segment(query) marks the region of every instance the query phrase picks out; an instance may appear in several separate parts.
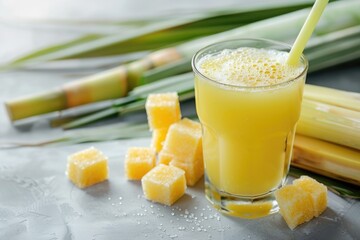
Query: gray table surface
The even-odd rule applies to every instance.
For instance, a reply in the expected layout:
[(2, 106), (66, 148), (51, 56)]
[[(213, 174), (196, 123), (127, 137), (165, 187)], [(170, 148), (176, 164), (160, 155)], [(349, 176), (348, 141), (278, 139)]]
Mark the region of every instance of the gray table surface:
[[(0, 239), (108, 239), (292, 239), (360, 239), (360, 202), (340, 197), (330, 192), (328, 209), (318, 218), (291, 231), (286, 225), (281, 216), (277, 214), (256, 220), (246, 220), (224, 216), (214, 211), (204, 197), (204, 189), (202, 179), (194, 188), (188, 188), (186, 194), (172, 208), (146, 201), (143, 196), (140, 183), (127, 181), (124, 177), (123, 162), (127, 148), (131, 146), (149, 146), (150, 138), (137, 139), (65, 146), (53, 146), (38, 148), (27, 147), (10, 149), (0, 149)], [(0, 42), (1, 62), (7, 61), (32, 49), (67, 40), (79, 36), (79, 29), (58, 28), (54, 30), (54, 26), (43, 26), (42, 19), (57, 19), (84, 20), (88, 19), (117, 20), (146, 15), (150, 16), (166, 12), (193, 11), (205, 8), (214, 8), (234, 5), (235, 0), (217, 1), (200, 1), (196, 2), (188, 0), (170, 4), (165, 1), (118, 1), (114, 0), (98, 1), (72, 0), (54, 1), (38, 0), (34, 1), (0, 0)], [(35, 71), (13, 71), (0, 73), (0, 102), (19, 96), (55, 87), (98, 70), (89, 68), (78, 71), (69, 70)], [(93, 145), (101, 150), (109, 157), (110, 175), (109, 180), (84, 190), (74, 187), (65, 177), (66, 155)], [(9, 123), (4, 107), (0, 104), (0, 143), (17, 142), (26, 142), (33, 143), (58, 137), (64, 134), (63, 130), (50, 128), (47, 119), (38, 120), (33, 124), (21, 129), (15, 128)], [(359, 61), (309, 75), (307, 82), (360, 92), (360, 78)], [(188, 104), (185, 110), (194, 111), (194, 104)], [(240, 1), (247, 3), (254, 4), (254, 1)]]

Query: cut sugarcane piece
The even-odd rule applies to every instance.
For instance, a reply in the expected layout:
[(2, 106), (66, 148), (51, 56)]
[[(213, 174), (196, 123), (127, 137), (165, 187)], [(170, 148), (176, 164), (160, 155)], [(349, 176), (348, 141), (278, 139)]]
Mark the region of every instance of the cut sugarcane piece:
[(326, 186), (307, 176), (302, 176), (298, 179), (294, 180), (293, 184), (284, 186), (276, 191), (275, 192), (275, 196), (280, 208), (280, 213), (288, 225), (292, 230), (298, 225), (311, 220), (314, 216), (317, 217), (327, 208), (327, 190)]
[(327, 188), (326, 186), (307, 176), (301, 176), (300, 178), (293, 181), (293, 185), (299, 187), (310, 194), (313, 202), (314, 210), (314, 216), (317, 217), (327, 208)]
[(186, 185), (185, 172), (177, 167), (160, 164), (147, 173), (142, 179), (142, 186), (145, 198), (149, 200), (171, 206), (175, 202), (184, 194), (186, 189)]
[(147, 114), (149, 126), (151, 130), (158, 129), (168, 128), (172, 124), (180, 120), (181, 118), (181, 114), (179, 100), (178, 96), (176, 92), (166, 93), (150, 94), (147, 98), (145, 106)]
[(293, 229), (300, 224), (310, 221), (313, 217), (314, 208), (311, 196), (308, 192), (302, 190), (300, 187), (292, 185), (286, 185), (275, 192), (275, 196), (280, 208), (280, 213), (283, 217), (290, 229), (294, 230)]
[(128, 180), (139, 180), (148, 172), (155, 166), (156, 160), (156, 153), (154, 149), (146, 147), (133, 147), (128, 149), (125, 160), (124, 164), (125, 166), (125, 174)]
[(201, 158), (200, 160), (193, 162), (195, 163), (190, 163), (173, 160), (169, 163), (170, 166), (174, 166), (184, 170), (185, 172), (186, 182), (188, 186), (194, 186), (204, 174), (204, 164)]
[(66, 173), (68, 177), (77, 187), (81, 188), (85, 188), (103, 181), (108, 178), (108, 163), (107, 158), (102, 152), (92, 146), (91, 148), (75, 153), (69, 156), (68, 159), (67, 169)]
[(202, 160), (202, 138), (201, 127), (200, 123), (194, 121), (186, 118), (185, 118), (180, 121), (170, 126), (168, 133), (165, 140), (163, 148), (160, 154), (164, 153), (168, 155), (172, 155), (174, 160), (183, 162), (194, 163), (195, 161)]

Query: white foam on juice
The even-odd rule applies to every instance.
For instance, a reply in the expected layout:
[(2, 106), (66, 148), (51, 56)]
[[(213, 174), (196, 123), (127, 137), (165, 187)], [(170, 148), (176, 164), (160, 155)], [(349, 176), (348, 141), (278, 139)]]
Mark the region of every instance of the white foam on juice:
[(242, 47), (244, 48), (232, 49), (226, 49), (219, 53), (207, 55), (200, 59), (199, 63), (197, 64), (202, 74), (209, 78), (224, 84), (252, 87), (273, 85), (281, 83), (297, 77), (303, 72), (305, 66), (294, 67), (287, 65), (286, 62), (289, 54), (286, 52), (268, 49), (261, 49)]

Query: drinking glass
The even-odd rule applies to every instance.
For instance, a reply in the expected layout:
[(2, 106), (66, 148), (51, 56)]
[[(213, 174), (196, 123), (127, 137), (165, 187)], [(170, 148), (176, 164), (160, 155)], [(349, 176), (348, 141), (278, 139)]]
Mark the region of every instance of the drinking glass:
[(284, 184), (289, 169), (296, 126), (300, 114), (303, 91), (308, 65), (306, 58), (302, 55), (299, 66), (303, 69), (297, 77), (290, 77), (283, 82), (271, 85), (261, 86), (244, 86), (225, 84), (209, 77), (204, 74), (199, 65), (199, 61), (206, 55), (217, 55), (225, 49), (237, 49), (243, 47), (257, 48), (289, 52), (291, 46), (283, 43), (264, 39), (237, 39), (217, 43), (203, 48), (196, 53), (192, 60), (192, 65), (195, 76), (195, 93), (197, 114), (202, 125), (202, 139), (205, 170), (205, 194), (214, 207), (227, 214), (245, 218), (255, 218), (264, 216), (278, 211), (278, 206), (273, 193)]

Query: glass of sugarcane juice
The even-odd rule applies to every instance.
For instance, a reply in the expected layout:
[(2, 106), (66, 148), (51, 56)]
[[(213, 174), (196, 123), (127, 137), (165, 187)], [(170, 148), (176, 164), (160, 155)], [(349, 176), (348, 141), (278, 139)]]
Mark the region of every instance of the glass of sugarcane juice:
[(217, 209), (231, 215), (247, 218), (255, 218), (268, 215), (277, 211), (278, 207), (273, 194), (285, 181), (289, 168), (296, 125), (299, 118), (303, 91), (308, 64), (306, 58), (302, 56), (299, 65), (295, 67), (287, 66), (286, 61), (290, 46), (281, 43), (263, 39), (239, 39), (214, 44), (201, 49), (193, 58), (192, 64), (195, 75), (195, 88), (197, 113), (203, 128), (203, 149), (205, 168), (205, 182), (206, 196)]

